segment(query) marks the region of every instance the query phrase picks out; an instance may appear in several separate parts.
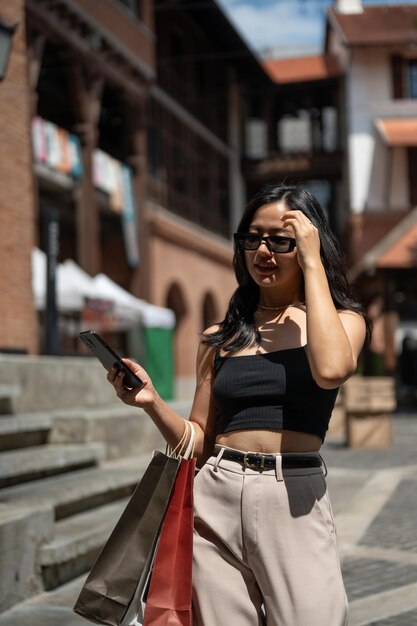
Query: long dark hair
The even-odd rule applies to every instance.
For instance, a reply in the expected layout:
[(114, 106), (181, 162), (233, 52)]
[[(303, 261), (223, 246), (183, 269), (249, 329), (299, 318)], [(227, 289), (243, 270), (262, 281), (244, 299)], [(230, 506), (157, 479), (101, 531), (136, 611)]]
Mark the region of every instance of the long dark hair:
[[(236, 232), (248, 232), (253, 216), (260, 207), (276, 202), (283, 202), (293, 210), (301, 210), (318, 229), (321, 245), (320, 256), (327, 278), (332, 298), (336, 309), (355, 311), (363, 316), (366, 324), (368, 343), (371, 333), (371, 324), (361, 305), (355, 300), (352, 287), (348, 280), (345, 259), (339, 244), (332, 232), (324, 212), (319, 202), (307, 189), (297, 186), (288, 186), (280, 184), (267, 184), (248, 202)], [(203, 333), (203, 342), (215, 348), (221, 348), (227, 352), (233, 352), (260, 343), (260, 334), (256, 326), (254, 315), (259, 301), (259, 287), (251, 277), (246, 266), (244, 251), (235, 246), (233, 261), (233, 265), (238, 285), (230, 300), (226, 315), (218, 330), (212, 333)], [(304, 279), (300, 288), (304, 291)]]

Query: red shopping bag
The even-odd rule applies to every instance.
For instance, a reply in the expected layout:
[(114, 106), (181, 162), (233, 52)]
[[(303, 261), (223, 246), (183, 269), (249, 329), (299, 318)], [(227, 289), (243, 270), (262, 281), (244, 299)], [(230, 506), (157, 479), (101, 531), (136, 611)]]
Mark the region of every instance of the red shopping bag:
[(187, 460), (183, 459), (179, 468), (164, 521), (162, 527), (147, 598), (143, 626), (192, 626), (192, 561), (193, 527), (194, 514), (193, 509), (193, 486), (195, 470), (195, 459)]

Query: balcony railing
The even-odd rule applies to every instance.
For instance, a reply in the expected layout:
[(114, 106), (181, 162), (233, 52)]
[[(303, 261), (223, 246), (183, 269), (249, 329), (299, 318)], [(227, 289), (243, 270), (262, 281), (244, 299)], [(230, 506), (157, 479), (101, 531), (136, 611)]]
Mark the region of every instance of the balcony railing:
[(192, 197), (179, 192), (165, 182), (148, 176), (147, 183), (147, 189), (149, 197), (157, 203), (173, 213), (191, 222), (227, 238), (230, 236), (230, 229), (228, 216), (222, 214), (220, 204), (212, 206), (205, 206)]
[[(225, 138), (227, 131), (227, 108), (224, 102), (222, 106), (218, 96), (211, 95), (210, 103), (207, 102), (207, 98), (203, 98), (197, 89), (195, 81), (187, 80), (187, 77), (173, 70), (171, 66), (162, 65), (158, 69), (158, 83), (170, 96), (176, 100), (196, 118), (219, 137)], [(211, 93), (215, 93), (214, 87)]]
[(261, 118), (253, 118), (246, 121), (245, 146), (245, 156), (249, 159), (264, 159), (273, 153), (283, 155), (330, 153), (334, 153), (339, 150), (338, 111), (333, 107), (326, 107), (322, 109), (299, 110), (296, 116), (287, 115), (280, 118), (270, 126)]
[(286, 153), (272, 152), (262, 159), (244, 159), (242, 167), (247, 181), (258, 182), (266, 182), (270, 179), (279, 176), (279, 177), (294, 176), (311, 179), (317, 178), (320, 179), (325, 178), (329, 179), (336, 178), (340, 178), (342, 174), (343, 156), (342, 151), (331, 153), (316, 152), (310, 153)]

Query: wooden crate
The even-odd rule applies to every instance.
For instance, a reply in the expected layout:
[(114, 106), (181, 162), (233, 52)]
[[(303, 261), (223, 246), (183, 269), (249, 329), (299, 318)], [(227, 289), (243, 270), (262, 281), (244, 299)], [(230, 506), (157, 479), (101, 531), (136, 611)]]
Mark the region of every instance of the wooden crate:
[(395, 380), (391, 377), (370, 377), (354, 376), (343, 385), (343, 395), (346, 414), (346, 442), (349, 447), (358, 448), (386, 448), (392, 446), (392, 412), (396, 409)]

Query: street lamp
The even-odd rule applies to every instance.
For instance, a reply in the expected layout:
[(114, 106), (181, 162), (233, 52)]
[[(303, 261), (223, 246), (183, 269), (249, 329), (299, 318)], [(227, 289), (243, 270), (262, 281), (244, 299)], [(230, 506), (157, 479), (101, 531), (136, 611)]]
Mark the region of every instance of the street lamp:
[(7, 24), (0, 18), (0, 81), (4, 79), (7, 69), (13, 38), (15, 32), (17, 28), (17, 24), (12, 26)]

